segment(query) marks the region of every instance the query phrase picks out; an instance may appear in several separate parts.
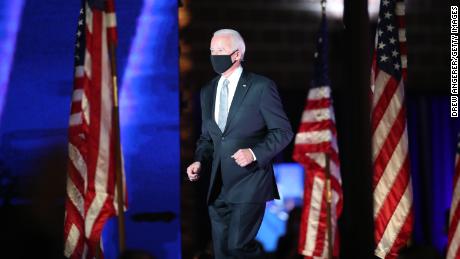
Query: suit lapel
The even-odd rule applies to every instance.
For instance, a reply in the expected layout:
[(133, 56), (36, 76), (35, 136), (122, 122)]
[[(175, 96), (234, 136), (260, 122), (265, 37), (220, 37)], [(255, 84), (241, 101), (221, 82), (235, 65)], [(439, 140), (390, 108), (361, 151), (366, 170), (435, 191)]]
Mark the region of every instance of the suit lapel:
[(250, 86), (250, 83), (248, 79), (248, 73), (243, 70), (243, 72), (238, 82), (234, 96), (232, 101), (227, 119), (226, 125), (224, 130), (224, 134), (227, 130), (231, 122), (239, 108)]

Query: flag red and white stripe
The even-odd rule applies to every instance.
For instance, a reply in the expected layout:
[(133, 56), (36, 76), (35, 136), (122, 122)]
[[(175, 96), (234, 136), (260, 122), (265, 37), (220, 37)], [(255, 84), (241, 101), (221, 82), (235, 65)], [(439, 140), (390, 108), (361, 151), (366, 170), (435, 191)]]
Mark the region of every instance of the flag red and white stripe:
[[(64, 237), (65, 246), (64, 255), (69, 258), (95, 258), (96, 249), (101, 243), (100, 237), (104, 225), (107, 219), (117, 214), (117, 201), (115, 165), (115, 146), (114, 121), (112, 114), (114, 104), (113, 99), (112, 74), (109, 57), (108, 45), (116, 42), (116, 23), (113, 0), (102, 1), (105, 7), (101, 10), (84, 1), (80, 13), (75, 52), (75, 74), (69, 126), (69, 158), (65, 208)], [(123, 187), (125, 181), (123, 176)]]
[(455, 163), (455, 169), (453, 185), (453, 195), (450, 212), (448, 236), (447, 259), (460, 259), (460, 197), (460, 135), (459, 133), (456, 152)]
[(375, 255), (381, 258), (397, 258), (399, 249), (405, 245), (410, 237), (412, 231), (413, 217), (413, 208), (412, 187), (409, 166), (408, 140), (406, 112), (404, 94), (407, 64), (407, 54), (404, 17), (405, 9), (403, 1), (387, 0), (381, 0), (379, 22), (377, 28), (375, 47), (372, 68), (372, 109), (371, 118), (372, 140), (373, 180), (375, 237), (376, 246)]

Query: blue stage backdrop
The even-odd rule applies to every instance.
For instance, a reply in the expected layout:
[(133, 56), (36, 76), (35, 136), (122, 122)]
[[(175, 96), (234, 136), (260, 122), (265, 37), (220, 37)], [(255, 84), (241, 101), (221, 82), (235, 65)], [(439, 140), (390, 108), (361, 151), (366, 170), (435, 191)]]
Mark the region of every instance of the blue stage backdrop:
[[(164, 0), (115, 0), (117, 13), (119, 42), (118, 53), (118, 67), (120, 90), (120, 104), (122, 144), (127, 182), (129, 208), (126, 215), (126, 231), (127, 249), (146, 250), (157, 258), (179, 258), (181, 254), (179, 201), (180, 197), (179, 138), (178, 5), (178, 1)], [(37, 165), (45, 161), (58, 161), (57, 179), (63, 179), (66, 173), (67, 145), (67, 128), (70, 110), (73, 76), (73, 63), (75, 36), (81, 1), (64, 2), (57, 0), (29, 0), (25, 1), (3, 1), (0, 5), (0, 53), (2, 57), (0, 63), (0, 164), (12, 179), (17, 179), (20, 187), (27, 190), (33, 180), (41, 177), (41, 172), (37, 172)], [(117, 219), (110, 219), (104, 230), (103, 239), (106, 258), (117, 258)], [(27, 204), (32, 202), (19, 190), (10, 201), (14, 204)], [(59, 189), (63, 195), (65, 183), (57, 187), (53, 182), (47, 182), (45, 187)], [(55, 202), (55, 206), (63, 206), (62, 194)]]
[(433, 246), (441, 253), (445, 252), (447, 240), (448, 215), (452, 200), (455, 157), (455, 152), (457, 144), (457, 136), (460, 132), (460, 119), (450, 117), (450, 107), (449, 96), (418, 96), (407, 98), (408, 116), (409, 148), (411, 163), (411, 170), (414, 198), (414, 208), (415, 216), (413, 237), (416, 244)]

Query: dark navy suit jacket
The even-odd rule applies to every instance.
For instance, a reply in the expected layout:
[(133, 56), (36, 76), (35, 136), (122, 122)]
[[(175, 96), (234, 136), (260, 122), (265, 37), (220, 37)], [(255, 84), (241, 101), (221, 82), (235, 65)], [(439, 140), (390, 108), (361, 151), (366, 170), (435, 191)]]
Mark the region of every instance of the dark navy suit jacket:
[[(227, 201), (233, 203), (262, 202), (279, 198), (271, 160), (290, 143), (293, 134), (290, 123), (284, 111), (275, 83), (267, 78), (244, 70), (237, 84), (236, 91), (231, 104), (224, 133), (221, 131), (214, 119), (215, 98), (217, 86), (220, 76), (216, 77), (201, 89), (201, 95), (202, 127), (195, 154), (195, 161), (211, 162), (211, 178), (207, 198), (208, 203), (216, 183), (216, 176), (220, 169), (223, 187)], [(245, 148), (251, 148), (256, 157), (256, 161), (245, 167), (240, 167), (231, 157), (237, 150)]]

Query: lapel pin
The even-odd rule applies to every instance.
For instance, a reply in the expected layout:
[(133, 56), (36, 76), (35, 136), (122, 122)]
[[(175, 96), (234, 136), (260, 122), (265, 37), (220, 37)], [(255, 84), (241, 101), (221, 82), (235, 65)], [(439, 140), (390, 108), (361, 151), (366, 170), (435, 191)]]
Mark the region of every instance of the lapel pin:
[(246, 84), (243, 84), (243, 87), (246, 87)]

